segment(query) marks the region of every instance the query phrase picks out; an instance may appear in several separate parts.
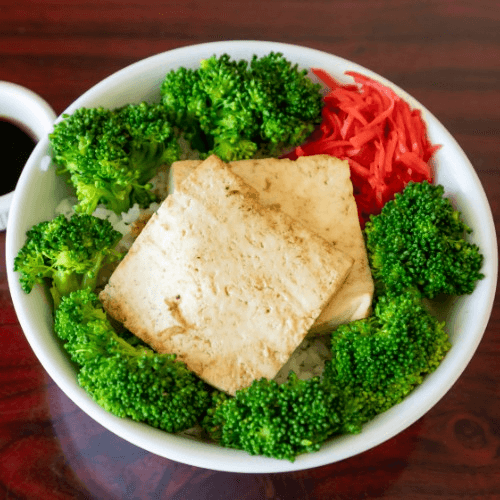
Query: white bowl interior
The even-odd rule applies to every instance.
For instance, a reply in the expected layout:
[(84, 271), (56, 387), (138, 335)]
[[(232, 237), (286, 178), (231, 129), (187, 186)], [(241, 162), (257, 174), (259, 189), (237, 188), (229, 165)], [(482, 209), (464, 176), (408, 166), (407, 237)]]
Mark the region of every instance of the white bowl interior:
[(229, 53), (234, 58), (250, 58), (253, 54), (264, 55), (272, 51), (282, 52), (287, 58), (305, 68), (321, 67), (343, 82), (351, 81), (344, 71), (357, 71), (376, 78), (390, 86), (413, 106), (421, 109), (427, 124), (431, 142), (443, 145), (435, 156), (437, 182), (441, 183), (462, 213), (464, 219), (474, 230), (471, 240), (479, 245), (485, 258), (483, 270), (486, 276), (479, 284), (472, 295), (450, 301), (442, 312), (446, 319), (453, 346), (440, 367), (419, 387), (400, 404), (376, 418), (366, 426), (361, 434), (338, 437), (330, 440), (318, 452), (299, 456), (294, 463), (256, 456), (169, 434), (129, 420), (117, 418), (101, 409), (77, 384), (75, 371), (53, 333), (50, 305), (41, 286), (28, 295), (21, 290), (16, 273), (12, 271), (13, 259), (24, 242), (26, 231), (35, 223), (52, 218), (58, 202), (70, 193), (66, 184), (55, 175), (53, 168), (46, 169), (50, 148), (48, 138), (42, 139), (35, 149), (24, 170), (15, 192), (8, 223), (6, 248), (8, 280), (18, 318), (28, 340), (43, 366), (58, 385), (79, 407), (102, 425), (128, 441), (155, 454), (184, 463), (211, 469), (238, 472), (279, 472), (306, 469), (338, 461), (365, 451), (398, 434), (427, 412), (451, 387), (463, 371), (474, 353), (486, 328), (492, 308), (497, 279), (497, 243), (492, 214), (482, 186), (471, 164), (457, 143), (435, 117), (409, 95), (383, 78), (367, 69), (338, 57), (312, 49), (279, 43), (243, 41), (230, 41), (204, 44), (177, 49), (145, 59), (114, 74), (92, 88), (72, 104), (65, 112), (70, 113), (82, 106), (93, 107), (98, 106), (113, 107), (143, 100), (158, 100), (160, 85), (167, 71), (181, 66), (197, 67), (200, 60), (215, 54)]

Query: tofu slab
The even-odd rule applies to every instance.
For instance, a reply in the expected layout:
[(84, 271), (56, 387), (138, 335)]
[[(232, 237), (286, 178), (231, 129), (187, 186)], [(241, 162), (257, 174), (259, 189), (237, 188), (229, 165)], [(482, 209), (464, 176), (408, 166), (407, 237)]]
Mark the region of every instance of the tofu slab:
[[(363, 237), (359, 222), (348, 163), (327, 155), (301, 157), (294, 161), (287, 159), (266, 159), (237, 161), (229, 163), (231, 169), (259, 192), (261, 202), (267, 205), (278, 207), (292, 217), (303, 222), (307, 227), (335, 245), (339, 249), (354, 258), (354, 265), (343, 286), (321, 313), (311, 329), (311, 333), (320, 333), (334, 328), (340, 324), (367, 317), (370, 313), (374, 287)], [(202, 162), (193, 160), (175, 162), (170, 169), (169, 192), (176, 192), (183, 180)]]
[(175, 353), (194, 372), (211, 385), (230, 394), (261, 377), (272, 379), (301, 342), (320, 313), (345, 280), (353, 264), (351, 258), (283, 212), (259, 203), (259, 193), (245, 182), (216, 157), (210, 157), (191, 173), (162, 204), (135, 241), (127, 255), (114, 272), (100, 297), (107, 312), (159, 352)]

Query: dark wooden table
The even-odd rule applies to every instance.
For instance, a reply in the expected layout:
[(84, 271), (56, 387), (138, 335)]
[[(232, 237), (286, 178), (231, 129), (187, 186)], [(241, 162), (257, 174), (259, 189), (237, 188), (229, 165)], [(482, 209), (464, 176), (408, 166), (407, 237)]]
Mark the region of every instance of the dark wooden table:
[[(165, 1), (97, 0), (52, 0), (48, 2), (29, 0), (0, 0), (0, 79), (27, 86), (48, 100), (58, 115), (78, 96), (106, 76), (137, 60), (169, 49), (201, 42), (235, 39), (255, 39), (293, 43), (324, 50), (366, 66), (398, 84), (431, 110), (454, 135), (472, 162), (484, 186), (498, 224), (500, 218), (500, 3), (496, 0), (361, 0), (357, 1), (303, 0)], [(8, 290), (5, 267), (5, 232), (0, 234), (0, 499), (174, 499), (178, 500), (239, 499), (400, 499), (411, 500), (500, 499), (500, 304), (496, 301), (484, 338), (467, 369), (446, 396), (420, 420), (389, 441), (359, 456), (320, 468), (292, 473), (245, 475), (199, 469), (152, 455), (116, 437), (84, 414), (50, 380), (32, 352), (17, 321)]]

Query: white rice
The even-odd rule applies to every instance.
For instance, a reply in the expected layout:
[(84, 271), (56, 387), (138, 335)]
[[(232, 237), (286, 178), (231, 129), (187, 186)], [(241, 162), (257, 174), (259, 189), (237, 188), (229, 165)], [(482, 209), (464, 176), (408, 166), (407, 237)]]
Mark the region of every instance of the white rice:
[(292, 371), (296, 373), (299, 379), (305, 380), (313, 377), (322, 375), (325, 363), (327, 360), (331, 359), (331, 353), (329, 348), (330, 340), (330, 335), (316, 336), (306, 337), (304, 340), (294, 352), (285, 365), (281, 369), (276, 376), (274, 380), (280, 383), (285, 382), (289, 373)]

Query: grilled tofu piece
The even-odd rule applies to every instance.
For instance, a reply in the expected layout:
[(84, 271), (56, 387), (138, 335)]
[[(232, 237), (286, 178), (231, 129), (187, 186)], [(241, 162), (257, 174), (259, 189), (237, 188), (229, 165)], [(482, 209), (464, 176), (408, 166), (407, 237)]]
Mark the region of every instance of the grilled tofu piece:
[(277, 208), (260, 204), (259, 193), (213, 155), (196, 168), (163, 203), (135, 241), (127, 255), (114, 272), (100, 297), (107, 312), (157, 351), (174, 353), (195, 373), (211, 385), (230, 394), (261, 377), (272, 379), (301, 342), (327, 303), (342, 285), (352, 266), (353, 259)]
[[(299, 157), (296, 161), (285, 159), (263, 159), (238, 161), (229, 163), (231, 170), (259, 192), (261, 202), (269, 206), (276, 206), (292, 217), (298, 220), (354, 259), (353, 267), (344, 285), (321, 313), (311, 329), (311, 333), (320, 333), (334, 328), (340, 324), (364, 318), (370, 315), (374, 289), (374, 284), (369, 266), (365, 244), (359, 222), (348, 162), (326, 155)], [(174, 163), (170, 169), (169, 192), (176, 192), (181, 182), (202, 162), (186, 160)]]

